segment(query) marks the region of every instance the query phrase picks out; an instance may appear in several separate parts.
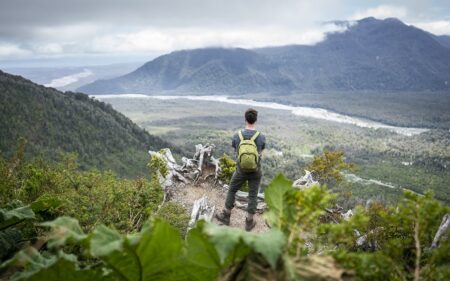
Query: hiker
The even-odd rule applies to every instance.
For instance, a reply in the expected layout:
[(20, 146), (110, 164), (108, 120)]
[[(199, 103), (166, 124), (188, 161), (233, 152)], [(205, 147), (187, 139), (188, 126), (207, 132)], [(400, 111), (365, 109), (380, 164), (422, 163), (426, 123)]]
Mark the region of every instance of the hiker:
[(235, 194), (247, 180), (249, 185), (247, 214), (245, 222), (245, 228), (247, 232), (255, 228), (256, 222), (253, 217), (256, 211), (257, 203), (257, 197), (262, 176), (261, 167), (261, 154), (265, 147), (265, 136), (255, 129), (255, 124), (257, 120), (258, 112), (254, 109), (250, 108), (245, 113), (245, 128), (236, 133), (232, 139), (232, 146), (235, 150), (236, 154), (237, 164), (236, 170), (232, 176), (225, 203), (225, 207), (222, 212), (215, 215), (216, 219), (226, 225), (230, 225), (230, 218), (232, 209), (235, 203)]

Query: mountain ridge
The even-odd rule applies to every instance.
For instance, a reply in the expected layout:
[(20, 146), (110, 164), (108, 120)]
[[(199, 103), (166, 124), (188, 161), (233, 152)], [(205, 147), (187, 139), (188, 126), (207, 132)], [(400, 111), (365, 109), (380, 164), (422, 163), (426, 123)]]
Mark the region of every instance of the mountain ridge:
[(207, 48), (176, 51), (159, 57), (146, 63), (135, 71), (115, 79), (97, 81), (77, 89), (90, 94), (144, 93), (148, 94), (173, 91), (204, 94), (213, 93), (228, 94), (259, 93), (263, 92), (274, 93), (291, 93), (313, 91), (435, 91), (450, 90), (450, 50), (437, 37), (416, 27), (407, 25), (395, 18), (380, 20), (373, 18), (366, 18), (351, 24), (347, 23), (348, 29), (343, 32), (329, 33), (325, 40), (312, 46), (300, 45), (293, 45), (252, 49), (232, 48)]

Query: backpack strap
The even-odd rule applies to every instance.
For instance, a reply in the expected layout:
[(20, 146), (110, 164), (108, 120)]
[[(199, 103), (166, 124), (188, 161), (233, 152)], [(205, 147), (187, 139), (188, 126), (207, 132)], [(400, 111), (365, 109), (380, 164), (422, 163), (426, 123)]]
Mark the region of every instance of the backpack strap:
[(259, 131), (256, 131), (252, 137), (251, 138), (252, 142), (253, 140), (254, 142), (259, 135), (260, 134)]
[(241, 142), (244, 140), (243, 135), (241, 130), (239, 130), (238, 134)]

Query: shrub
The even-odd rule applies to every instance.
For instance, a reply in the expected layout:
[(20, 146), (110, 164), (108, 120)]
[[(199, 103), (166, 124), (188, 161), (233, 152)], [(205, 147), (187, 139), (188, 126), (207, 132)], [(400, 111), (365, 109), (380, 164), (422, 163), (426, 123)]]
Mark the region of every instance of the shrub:
[(185, 208), (178, 204), (173, 202), (167, 202), (159, 209), (155, 215), (156, 218), (159, 218), (167, 222), (172, 226), (179, 231), (179, 232), (183, 237), (186, 235), (188, 224), (190, 217), (187, 212)]
[(342, 171), (347, 170), (354, 168), (354, 164), (345, 162), (344, 157), (343, 151), (325, 151), (323, 154), (315, 156), (311, 163), (306, 166), (306, 169), (312, 172), (315, 179), (319, 181), (322, 184), (332, 184), (341, 182), (343, 180), (343, 176), (341, 174)]

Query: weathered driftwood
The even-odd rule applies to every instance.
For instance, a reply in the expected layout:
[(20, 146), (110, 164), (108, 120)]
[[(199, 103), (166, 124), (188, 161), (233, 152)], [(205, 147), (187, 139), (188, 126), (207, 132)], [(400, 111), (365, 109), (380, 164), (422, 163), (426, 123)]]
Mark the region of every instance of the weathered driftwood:
[(381, 249), (378, 243), (379, 242), (369, 239), (369, 235), (373, 235), (383, 231), (386, 230), (382, 227), (379, 227), (372, 230), (367, 234), (361, 234), (358, 230), (354, 230), (355, 234), (358, 238), (356, 240), (356, 245), (366, 250), (370, 250), (373, 251)]
[(159, 174), (159, 179), (162, 186), (165, 187), (172, 186), (173, 184), (173, 180), (176, 179), (176, 180), (184, 183), (188, 183), (188, 180), (183, 176), (181, 167), (177, 164), (170, 150), (171, 149), (162, 149), (161, 151), (157, 152), (153, 151), (149, 151), (149, 153), (152, 157), (154, 156), (158, 157), (162, 159), (166, 162), (168, 170), (168, 174), (164, 177), (163, 176)]
[(210, 145), (211, 144), (207, 144), (204, 146), (201, 144), (197, 144), (195, 147), (196, 151), (194, 155), (193, 159), (198, 160), (198, 164), (197, 167), (201, 174), (203, 167), (205, 159), (206, 160), (210, 159), (212, 156), (215, 146), (214, 144)]
[(446, 233), (450, 227), (450, 214), (446, 214), (443, 218), (439, 228), (438, 229), (433, 240), (431, 247), (433, 250), (433, 248), (437, 248), (439, 246), (439, 242), (441, 239)]
[(208, 165), (214, 166), (215, 170), (214, 176), (216, 181), (220, 172), (219, 160), (213, 157), (213, 153), (215, 148), (215, 145), (206, 144), (205, 146), (199, 144), (195, 146), (196, 150), (192, 159), (184, 157), (182, 159), (182, 166), (178, 165), (171, 152), (170, 149), (164, 149), (158, 152), (153, 151), (149, 151), (149, 155), (160, 157), (166, 162), (169, 174), (163, 178), (160, 174), (160, 182), (164, 187), (173, 186), (175, 182), (181, 182), (185, 184), (192, 182), (196, 183), (202, 174), (204, 167)]
[(217, 179), (220, 171), (219, 161), (218, 160), (214, 158), (213, 153), (215, 149), (215, 145), (213, 144), (207, 144), (204, 146), (201, 144), (195, 145), (196, 151), (193, 158), (193, 159), (197, 161), (197, 169), (199, 172), (195, 178), (195, 182), (197, 182), (200, 176), (202, 175), (203, 171), (203, 167), (207, 165), (213, 165), (215, 168), (215, 179)]
[(301, 189), (307, 188), (312, 186), (319, 183), (317, 182), (319, 181), (315, 181), (310, 171), (305, 170), (305, 175), (295, 181), (294, 180), (293, 187)]
[(193, 207), (191, 215), (191, 218), (189, 222), (189, 228), (193, 227), (197, 221), (202, 219), (209, 222), (211, 220), (215, 210), (215, 206), (209, 206), (208, 201), (207, 195), (203, 195), (203, 197), (195, 201)]

